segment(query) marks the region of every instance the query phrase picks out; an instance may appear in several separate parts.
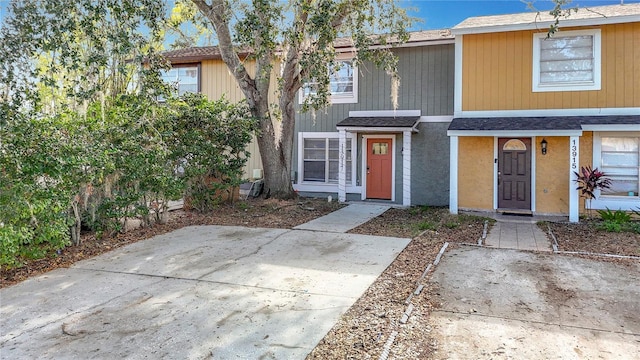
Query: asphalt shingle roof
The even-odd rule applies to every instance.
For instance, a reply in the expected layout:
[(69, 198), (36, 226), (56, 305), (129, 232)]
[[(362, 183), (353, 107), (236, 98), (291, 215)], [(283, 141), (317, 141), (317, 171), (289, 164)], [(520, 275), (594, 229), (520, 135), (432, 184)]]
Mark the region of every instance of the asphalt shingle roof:
[[(474, 32), (474, 29), (483, 29), (496, 28), (521, 25), (522, 27), (533, 25), (537, 28), (545, 29), (556, 20), (546, 11), (536, 12), (532, 11), (523, 13), (502, 15), (496, 15), (473, 17), (468, 18), (452, 28), (454, 34)], [(640, 3), (631, 3), (633, 4), (614, 5), (591, 7), (580, 7), (577, 12), (572, 12), (569, 17), (560, 19), (560, 25), (562, 22), (581, 21), (590, 21), (613, 20), (616, 18), (626, 18), (630, 21), (640, 21)]]
[(640, 132), (640, 114), (638, 115), (589, 116), (567, 116), (545, 117), (504, 117), (482, 118), (454, 118), (450, 125), (448, 130), (464, 130), (487, 131), (516, 130), (582, 130), (582, 125), (631, 125), (638, 124), (638, 129)]
[[(221, 54), (217, 46), (205, 46), (201, 47), (193, 47), (182, 49), (166, 51), (161, 54), (173, 63), (179, 63), (198, 62), (203, 60), (216, 59), (221, 59)], [(405, 44), (442, 40), (452, 40), (455, 38), (447, 28), (442, 30), (433, 30), (410, 32), (410, 38)], [(335, 49), (345, 48), (349, 48), (353, 46), (353, 42), (351, 38), (338, 38), (334, 43)], [(240, 51), (240, 56), (247, 56), (251, 51), (247, 48)]]
[(401, 116), (399, 117), (349, 117), (339, 122), (336, 126), (339, 127), (395, 127), (412, 128), (420, 120), (420, 116)]

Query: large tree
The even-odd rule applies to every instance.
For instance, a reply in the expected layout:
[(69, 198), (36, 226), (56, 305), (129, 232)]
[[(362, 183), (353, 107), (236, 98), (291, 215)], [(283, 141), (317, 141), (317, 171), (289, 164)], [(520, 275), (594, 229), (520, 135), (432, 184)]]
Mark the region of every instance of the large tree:
[[(351, 39), (354, 51), (354, 62), (371, 61), (376, 65), (386, 70), (396, 86), (398, 81), (396, 66), (397, 60), (388, 47), (378, 47), (374, 50), (371, 45), (397, 43), (406, 40), (410, 19), (394, 0), (293, 0), (287, 1), (265, 0), (240, 1), (236, 0), (191, 0), (211, 23), (216, 34), (221, 55), (245, 96), (253, 116), (259, 120), (260, 129), (257, 138), (263, 164), (267, 194), (279, 198), (290, 198), (295, 196), (291, 182), (291, 162), (294, 139), (295, 111), (294, 102), (300, 89), (306, 82), (313, 81), (317, 88), (317, 95), (306, 100), (304, 109), (318, 109), (328, 104), (330, 73), (337, 70), (335, 40), (340, 37)], [(251, 54), (247, 60), (255, 62), (255, 75), (251, 75), (247, 68), (247, 61), (238, 54), (249, 49)], [(269, 102), (271, 81), (276, 81), (278, 85), (278, 98), (274, 105)]]

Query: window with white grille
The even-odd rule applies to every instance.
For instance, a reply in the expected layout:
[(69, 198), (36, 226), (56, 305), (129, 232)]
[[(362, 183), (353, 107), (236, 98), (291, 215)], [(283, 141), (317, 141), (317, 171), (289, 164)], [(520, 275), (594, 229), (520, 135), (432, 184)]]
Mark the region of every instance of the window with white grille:
[[(303, 182), (332, 183), (338, 184), (339, 168), (339, 157), (340, 155), (338, 138), (305, 138), (303, 141), (303, 161), (302, 178)], [(345, 154), (346, 180), (349, 185), (352, 181), (352, 141), (349, 137), (346, 141)]]

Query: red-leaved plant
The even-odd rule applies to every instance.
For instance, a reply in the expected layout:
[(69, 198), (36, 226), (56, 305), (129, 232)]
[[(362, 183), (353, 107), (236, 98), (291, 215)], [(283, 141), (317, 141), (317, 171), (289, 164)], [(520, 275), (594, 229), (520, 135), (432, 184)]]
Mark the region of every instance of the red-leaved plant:
[(585, 198), (589, 203), (588, 211), (591, 215), (591, 201), (596, 198), (596, 189), (609, 189), (611, 186), (611, 181), (604, 172), (598, 170), (597, 168), (593, 169), (589, 166), (581, 167), (581, 172), (574, 172), (576, 177), (575, 181), (579, 186), (575, 189), (581, 191), (580, 196)]

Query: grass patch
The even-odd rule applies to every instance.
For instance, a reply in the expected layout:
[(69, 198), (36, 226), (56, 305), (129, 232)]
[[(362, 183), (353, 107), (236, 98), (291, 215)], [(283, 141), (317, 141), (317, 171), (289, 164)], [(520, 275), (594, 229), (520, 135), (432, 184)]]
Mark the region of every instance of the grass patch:
[(437, 230), (438, 226), (435, 222), (427, 220), (420, 222), (417, 224), (418, 230), (424, 231), (425, 230)]

